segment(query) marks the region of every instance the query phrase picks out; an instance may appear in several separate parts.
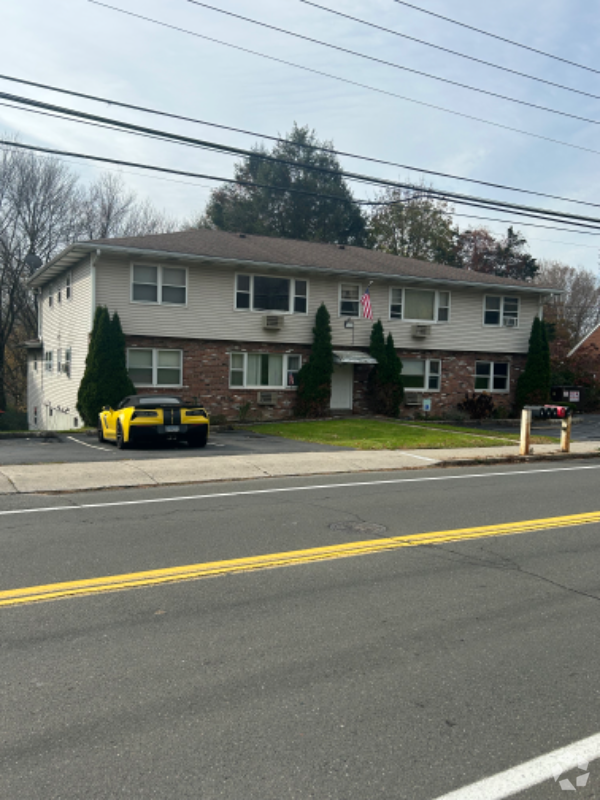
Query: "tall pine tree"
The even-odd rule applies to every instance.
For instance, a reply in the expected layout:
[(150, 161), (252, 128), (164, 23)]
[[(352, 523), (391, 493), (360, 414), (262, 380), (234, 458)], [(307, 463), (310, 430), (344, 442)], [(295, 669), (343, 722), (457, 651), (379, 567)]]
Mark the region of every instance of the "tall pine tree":
[(369, 375), (367, 389), (370, 407), (373, 412), (387, 416), (398, 416), (404, 393), (401, 377), (402, 365), (396, 351), (392, 335), (389, 333), (386, 341), (382, 324), (379, 319), (373, 326), (371, 332), (369, 352), (371, 356), (377, 360), (377, 365), (373, 367)]
[(104, 383), (111, 369), (110, 356), (110, 316), (106, 307), (98, 307), (95, 313), (94, 320), (86, 362), (86, 368), (78, 391), (77, 408), (86, 425), (95, 426), (103, 405), (107, 404)]
[(516, 394), (516, 401), (519, 408), (529, 404), (537, 405), (548, 403), (550, 396), (550, 354), (547, 336), (544, 323), (536, 316), (533, 323), (529, 341), (529, 349), (525, 369), (518, 379)]
[(313, 417), (323, 416), (328, 411), (331, 394), (331, 382), (333, 371), (333, 356), (332, 333), (329, 313), (326, 307), (322, 302), (316, 314), (313, 330), (313, 344), (309, 358), (298, 373), (298, 387), (296, 397), (296, 407), (295, 412), (298, 416)]

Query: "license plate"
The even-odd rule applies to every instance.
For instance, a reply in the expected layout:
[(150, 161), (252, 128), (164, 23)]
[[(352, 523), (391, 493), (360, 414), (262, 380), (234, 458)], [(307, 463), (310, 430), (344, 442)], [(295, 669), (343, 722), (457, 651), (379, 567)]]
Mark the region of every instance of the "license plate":
[(166, 426), (165, 427), (165, 432), (168, 433), (172, 433), (179, 432), (180, 430), (180, 426), (176, 425), (168, 425)]

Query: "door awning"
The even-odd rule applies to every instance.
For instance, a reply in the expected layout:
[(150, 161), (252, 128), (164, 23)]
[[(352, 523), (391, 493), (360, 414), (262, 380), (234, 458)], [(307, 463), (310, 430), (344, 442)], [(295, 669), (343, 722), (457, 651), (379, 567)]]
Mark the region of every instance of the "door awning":
[(333, 351), (333, 356), (334, 364), (351, 364), (372, 365), (376, 365), (377, 363), (376, 359), (366, 353), (358, 351)]

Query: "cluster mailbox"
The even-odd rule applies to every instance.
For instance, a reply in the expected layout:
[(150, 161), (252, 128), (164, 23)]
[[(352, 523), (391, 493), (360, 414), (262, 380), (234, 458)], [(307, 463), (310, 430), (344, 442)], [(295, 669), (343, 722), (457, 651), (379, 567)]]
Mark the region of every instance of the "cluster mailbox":
[(571, 416), (573, 412), (572, 408), (568, 406), (554, 405), (543, 405), (533, 406), (525, 406), (525, 409), (531, 411), (533, 418), (540, 419), (565, 419)]

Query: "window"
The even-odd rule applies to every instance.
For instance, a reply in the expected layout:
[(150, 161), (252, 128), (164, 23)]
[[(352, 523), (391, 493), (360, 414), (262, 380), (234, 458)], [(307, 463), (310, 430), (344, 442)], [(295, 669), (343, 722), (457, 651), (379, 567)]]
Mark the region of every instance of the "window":
[(288, 313), (294, 313), (307, 314), (308, 282), (304, 280), (299, 280), (270, 276), (247, 275), (239, 274), (236, 278), (235, 307), (238, 310), (267, 311), (278, 311)]
[(34, 407), (33, 414), (33, 422), (36, 427), (38, 423), (38, 407)]
[(57, 302), (60, 304), (62, 301), (62, 291), (60, 288), (57, 292)]
[(450, 292), (444, 291), (413, 289), (392, 288), (390, 292), (390, 319), (403, 319), (413, 321), (423, 321), (444, 323), (450, 320)]
[(48, 350), (45, 354), (45, 371), (50, 372), (52, 372), (53, 366), (53, 352)]
[(133, 302), (151, 303), (175, 305), (185, 305), (187, 301), (187, 270), (183, 268), (162, 267), (145, 265), (134, 265), (132, 267), (132, 290), (131, 297)]
[(53, 297), (51, 289), (49, 289), (48, 300), (48, 306), (51, 307), (53, 306)]
[(475, 390), (493, 392), (509, 392), (509, 364), (497, 362), (476, 362), (475, 377)]
[(128, 350), (128, 372), (134, 384), (140, 386), (180, 386), (182, 382), (182, 350), (168, 350), (133, 348)]
[(402, 383), (406, 389), (415, 389), (425, 391), (439, 391), (441, 387), (441, 360), (417, 359), (402, 359), (403, 368), (402, 371)]
[(65, 350), (65, 370), (64, 370), (68, 377), (72, 376), (71, 375), (71, 371), (72, 355), (71, 347)]
[(339, 315), (349, 317), (360, 317), (359, 307), (360, 309), (360, 286), (353, 284), (341, 284), (340, 289)]
[(57, 351), (57, 372), (59, 375), (61, 371), (62, 359), (62, 349), (59, 348)]
[(70, 300), (72, 296), (72, 277), (70, 272), (66, 274), (65, 291), (65, 296), (66, 300)]
[(32, 364), (33, 371), (36, 371), (37, 373), (38, 367), (37, 357), (34, 357)]
[(74, 417), (73, 420), (73, 427), (75, 428), (79, 427), (79, 421), (78, 417)]
[(493, 326), (517, 327), (519, 314), (519, 298), (515, 297), (487, 296), (484, 299), (484, 325)]
[(284, 355), (275, 354), (241, 353), (231, 353), (230, 366), (230, 388), (280, 388), (296, 386), (297, 375), (301, 365), (301, 356), (288, 354)]

